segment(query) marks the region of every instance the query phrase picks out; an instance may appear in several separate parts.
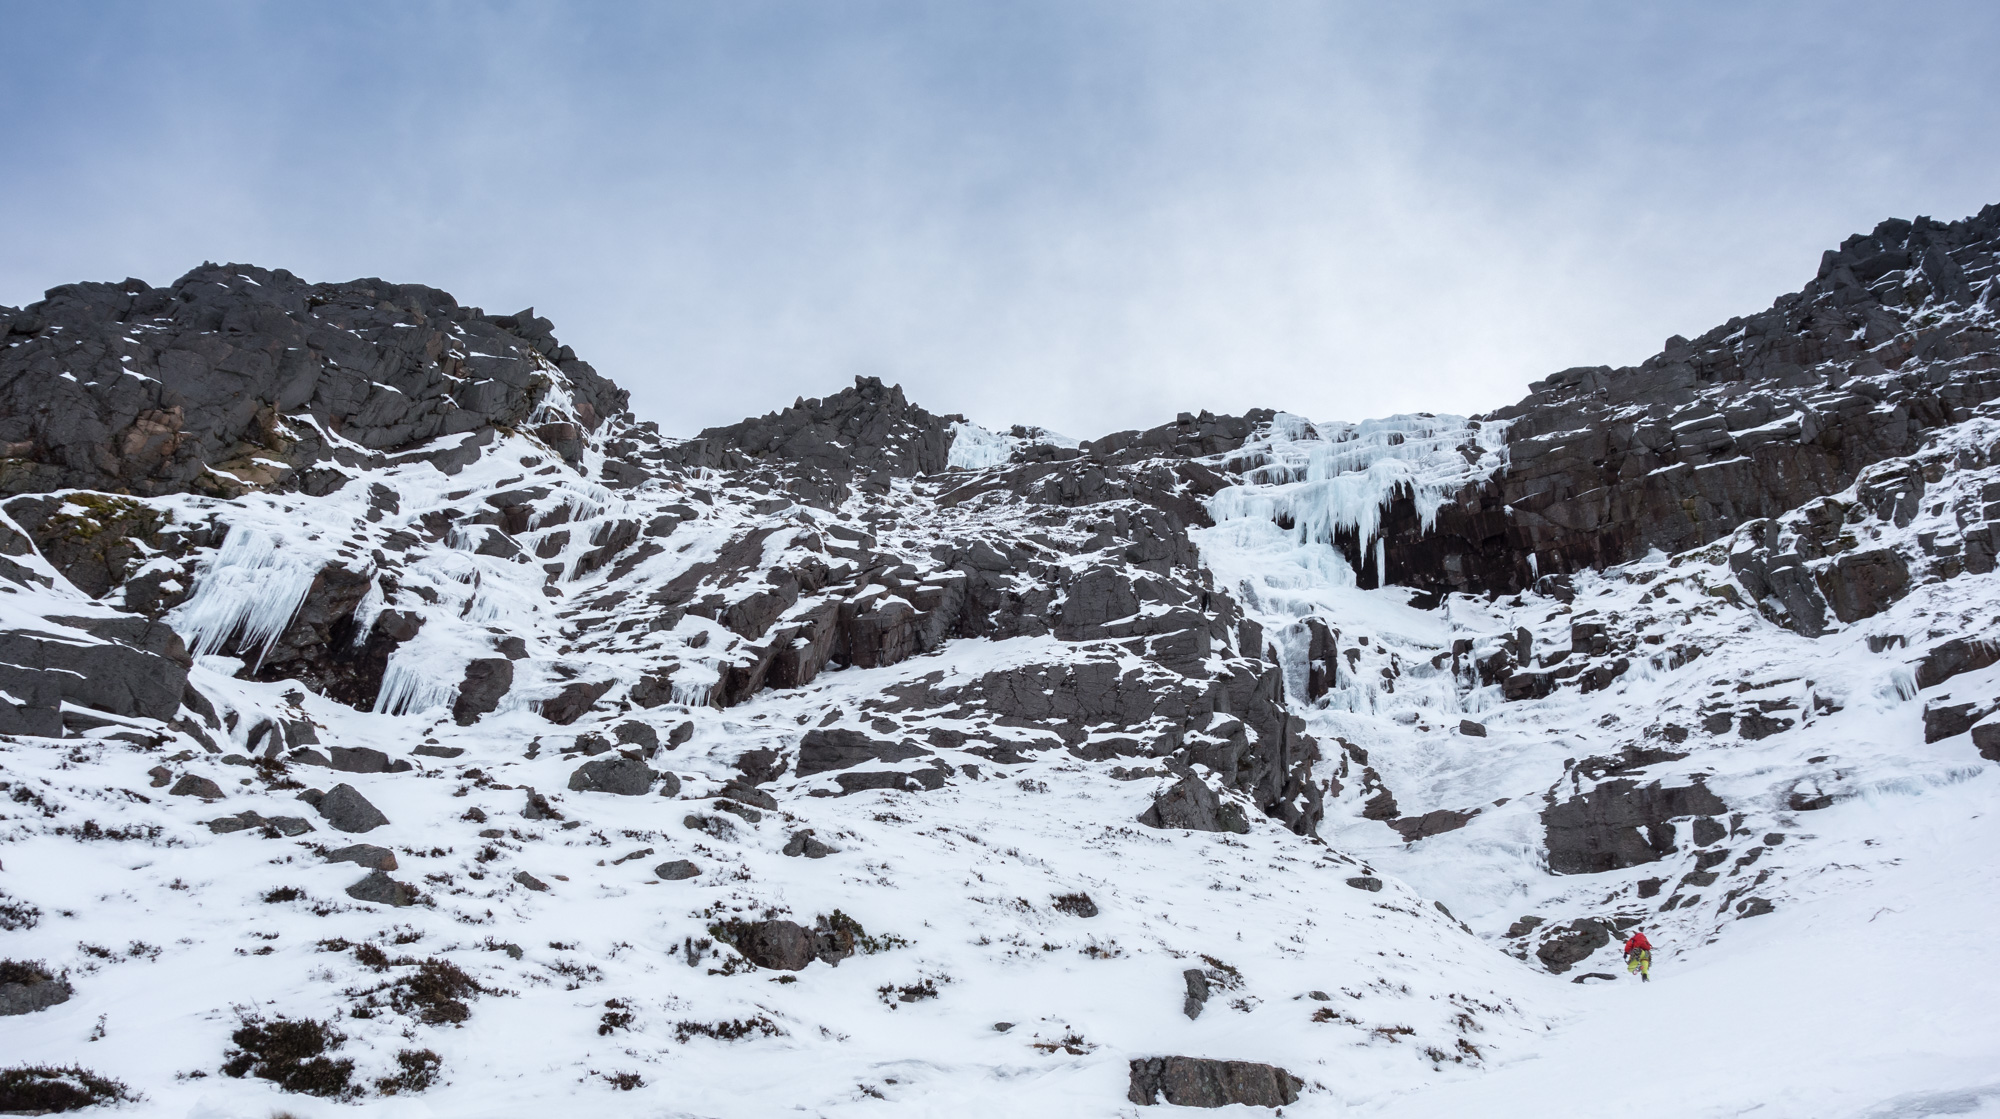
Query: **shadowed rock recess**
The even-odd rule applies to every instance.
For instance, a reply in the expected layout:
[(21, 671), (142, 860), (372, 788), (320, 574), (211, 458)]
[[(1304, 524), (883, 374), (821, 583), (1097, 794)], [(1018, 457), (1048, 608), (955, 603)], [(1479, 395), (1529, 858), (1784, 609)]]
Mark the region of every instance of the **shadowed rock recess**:
[[(27, 938), (69, 928), (84, 895), (134, 900), (161, 930), (118, 950), (64, 930), (0, 987), (1, 1013), (50, 1021), (104, 1001), (158, 955), (207, 951), (223, 891), (287, 931), (215, 949), (216, 992), (190, 1019), (248, 1006), (313, 1038), (311, 1092), (339, 1099), (426, 1091), (475, 1055), (420, 1040), (438, 1022), (532, 1006), (582, 1081), (616, 1090), (699, 1081), (621, 1057), (683, 1047), (877, 1045), (860, 1015), (1011, 1015), (893, 1035), (994, 1038), (994, 1069), (1044, 1059), (1128, 1072), (1130, 1104), (1281, 1107), (1333, 1091), (1352, 1051), (1453, 1075), (1543, 1044), (1533, 985), (1577, 967), (1601, 982), (1622, 934), (1643, 924), (1663, 945), (1702, 946), (1809, 889), (1814, 818), (1869, 790), (1956, 787), (2000, 753), (2000, 206), (1960, 222), (1890, 220), (1828, 252), (1804, 289), (1627, 368), (1566, 369), (1496, 413), (1322, 424), (1265, 407), (1075, 442), (1034, 427), (994, 431), (924, 409), (876, 378), (687, 439), (665, 437), (530, 310), (494, 316), (432, 288), (370, 280), (318, 285), (256, 266), (205, 264), (171, 285), (72, 283), (0, 322), (0, 780), (7, 836), (107, 852), (111, 841), (204, 849), (151, 884), (35, 892), (9, 852), (0, 927)], [(1019, 995), (1096, 991), (1068, 970), (1121, 960), (1141, 1026), (1097, 1029)], [(869, 1051), (853, 1100), (920, 1099), (910, 1081), (971, 1060)], [(1014, 981), (1059, 959), (1061, 979), (972, 997), (987, 962)], [(818, 1020), (834, 990), (862, 991), (863, 1008)], [(1406, 882), (1463, 880), (1463, 894), (1421, 898)]]

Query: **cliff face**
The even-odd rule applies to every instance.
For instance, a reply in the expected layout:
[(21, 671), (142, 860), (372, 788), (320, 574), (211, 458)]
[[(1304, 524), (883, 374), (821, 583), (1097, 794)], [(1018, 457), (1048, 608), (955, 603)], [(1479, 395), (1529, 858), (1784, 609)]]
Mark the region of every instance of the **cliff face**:
[[(129, 941), (133, 898), (157, 931), (127, 954), (203, 980), (148, 987), (171, 1031), (112, 1031), (89, 1055), (155, 1069), (167, 1044), (184, 1078), (142, 1087), (177, 1106), (213, 1090), (251, 1109), (254, 1079), (345, 1098), (434, 1091), (470, 1114), (649, 1084), (699, 1113), (752, 1115), (1003, 1096), (1006, 1113), (1076, 1111), (1076, 1099), (1306, 1105), (1346, 1084), (1341, 1106), (1405, 1094), (1408, 1073), (1461, 1075), (1545, 1052), (1564, 1006), (1544, 984), (1613, 973), (1618, 935), (1636, 926), (1692, 955), (1751, 917), (1825, 912), (1865, 874), (1887, 876), (1936, 818), (1922, 790), (1953, 788), (1978, 820), (1986, 761), (2000, 759), (2000, 348), (2000, 207), (1960, 223), (1890, 222), (1830, 253), (1805, 289), (1629, 369), (1566, 370), (1499, 413), (1327, 423), (1261, 408), (1071, 442), (1034, 428), (988, 433), (873, 380), (685, 440), (665, 438), (531, 312), (491, 317), (435, 289), (208, 265), (170, 286), (72, 284), (0, 321), (0, 844), (10, 844), (0, 898), (4, 984), (80, 995), (26, 1012), (60, 1017), (128, 981), (95, 944)], [(68, 1030), (0, 1028), (0, 1048), (72, 1063)], [(1020, 1088), (1022, 1062), (1071, 1061), (1083, 1087)], [(321, 1063), (285, 1063), (280, 1022), (310, 1024)], [(1838, 810), (1887, 789), (1918, 799), (1860, 822)], [(447, 1030), (477, 1015), (483, 1044), (453, 1048)], [(773, 1073), (768, 1038), (807, 1073)]]
[(321, 492), (339, 476), (336, 466), (380, 465), (391, 455), (447, 437), (536, 422), (570, 422), (589, 428), (625, 410), (626, 396), (555, 340), (550, 322), (532, 315), (488, 316), (433, 288), (365, 280), (344, 284), (308, 284), (287, 272), (209, 263), (162, 289), (137, 281), (64, 285), (23, 310), (0, 309), (0, 492), (17, 494), (79, 488), (148, 496), (189, 491), (234, 496), (248, 486), (280, 485)]
[[(1760, 313), (1731, 320), (1691, 341), (1678, 337), (1637, 368), (1571, 368), (1534, 384), (1527, 398), (1486, 418), (1505, 427), (1506, 468), (1454, 495), (1427, 529), (1406, 496), (1385, 512), (1389, 582), (1444, 591), (1519, 591), (1543, 576), (1626, 562), (1657, 548), (1670, 554), (1722, 539), (1748, 521), (1774, 517), (1851, 485), (1870, 464), (1915, 452), (1936, 430), (1965, 420), (2000, 391), (2000, 206), (1989, 206), (1974, 218), (1951, 223), (1890, 220), (1826, 253), (1814, 281)], [(1360, 568), (1358, 542), (1350, 537), (1340, 542)]]

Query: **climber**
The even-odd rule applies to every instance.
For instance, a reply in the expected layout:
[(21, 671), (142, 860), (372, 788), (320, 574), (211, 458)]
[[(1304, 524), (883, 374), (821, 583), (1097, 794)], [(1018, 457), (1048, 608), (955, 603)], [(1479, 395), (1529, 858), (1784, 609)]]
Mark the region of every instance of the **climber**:
[(1639, 974), (1643, 982), (1649, 982), (1649, 972), (1652, 946), (1642, 931), (1635, 931), (1631, 938), (1624, 943), (1623, 950), (1627, 963), (1628, 973)]

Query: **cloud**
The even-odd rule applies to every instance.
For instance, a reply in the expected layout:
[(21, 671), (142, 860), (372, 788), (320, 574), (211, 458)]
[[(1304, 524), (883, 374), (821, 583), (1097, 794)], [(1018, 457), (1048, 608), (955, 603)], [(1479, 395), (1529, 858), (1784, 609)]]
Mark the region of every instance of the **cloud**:
[[(1511, 401), (1535, 378), (1571, 364), (1627, 363), (1800, 285), (1826, 246), (1887, 216), (1959, 217), (1994, 199), (1997, 15), (1985, 5), (1686, 5), (1623, 13), (1598, 6), (1024, 3), (991, 6), (750, 4), (561, 11), (538, 6), (396, 5), (311, 12), (261, 5), (15, 13), (35, 56), (0, 78), (19, 136), (0, 194), (12, 226), (0, 270), (0, 302), (27, 302), (52, 283), (135, 274), (161, 284), (203, 259), (248, 260), (327, 280), (366, 275), (433, 284), (498, 312), (534, 304), (579, 351), (633, 392), (635, 409), (681, 434), (836, 389), (857, 373), (898, 380), (925, 406), (996, 424), (1035, 422), (1078, 435), (1166, 421), (1175, 411), (1278, 406), (1329, 419), (1414, 410), (1471, 412)], [(1922, 66), (1883, 51), (1926, 26)]]

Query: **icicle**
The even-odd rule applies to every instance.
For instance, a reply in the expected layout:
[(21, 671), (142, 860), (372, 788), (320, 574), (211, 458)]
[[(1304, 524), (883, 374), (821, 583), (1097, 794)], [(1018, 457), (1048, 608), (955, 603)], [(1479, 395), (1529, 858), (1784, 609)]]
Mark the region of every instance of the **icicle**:
[(457, 697), (457, 686), (437, 672), (418, 666), (418, 662), (428, 659), (418, 655), (411, 655), (409, 650), (400, 649), (387, 661), (382, 682), (373, 710), (378, 713), (396, 715), (422, 712), (453, 705)]
[(201, 574), (194, 595), (170, 616), (170, 625), (186, 639), (193, 655), (211, 654), (235, 644), (242, 651), (256, 650), (253, 667), (259, 666), (298, 610), (323, 565), (323, 559), (286, 546), (283, 540), (251, 526), (233, 527), (206, 571)]

